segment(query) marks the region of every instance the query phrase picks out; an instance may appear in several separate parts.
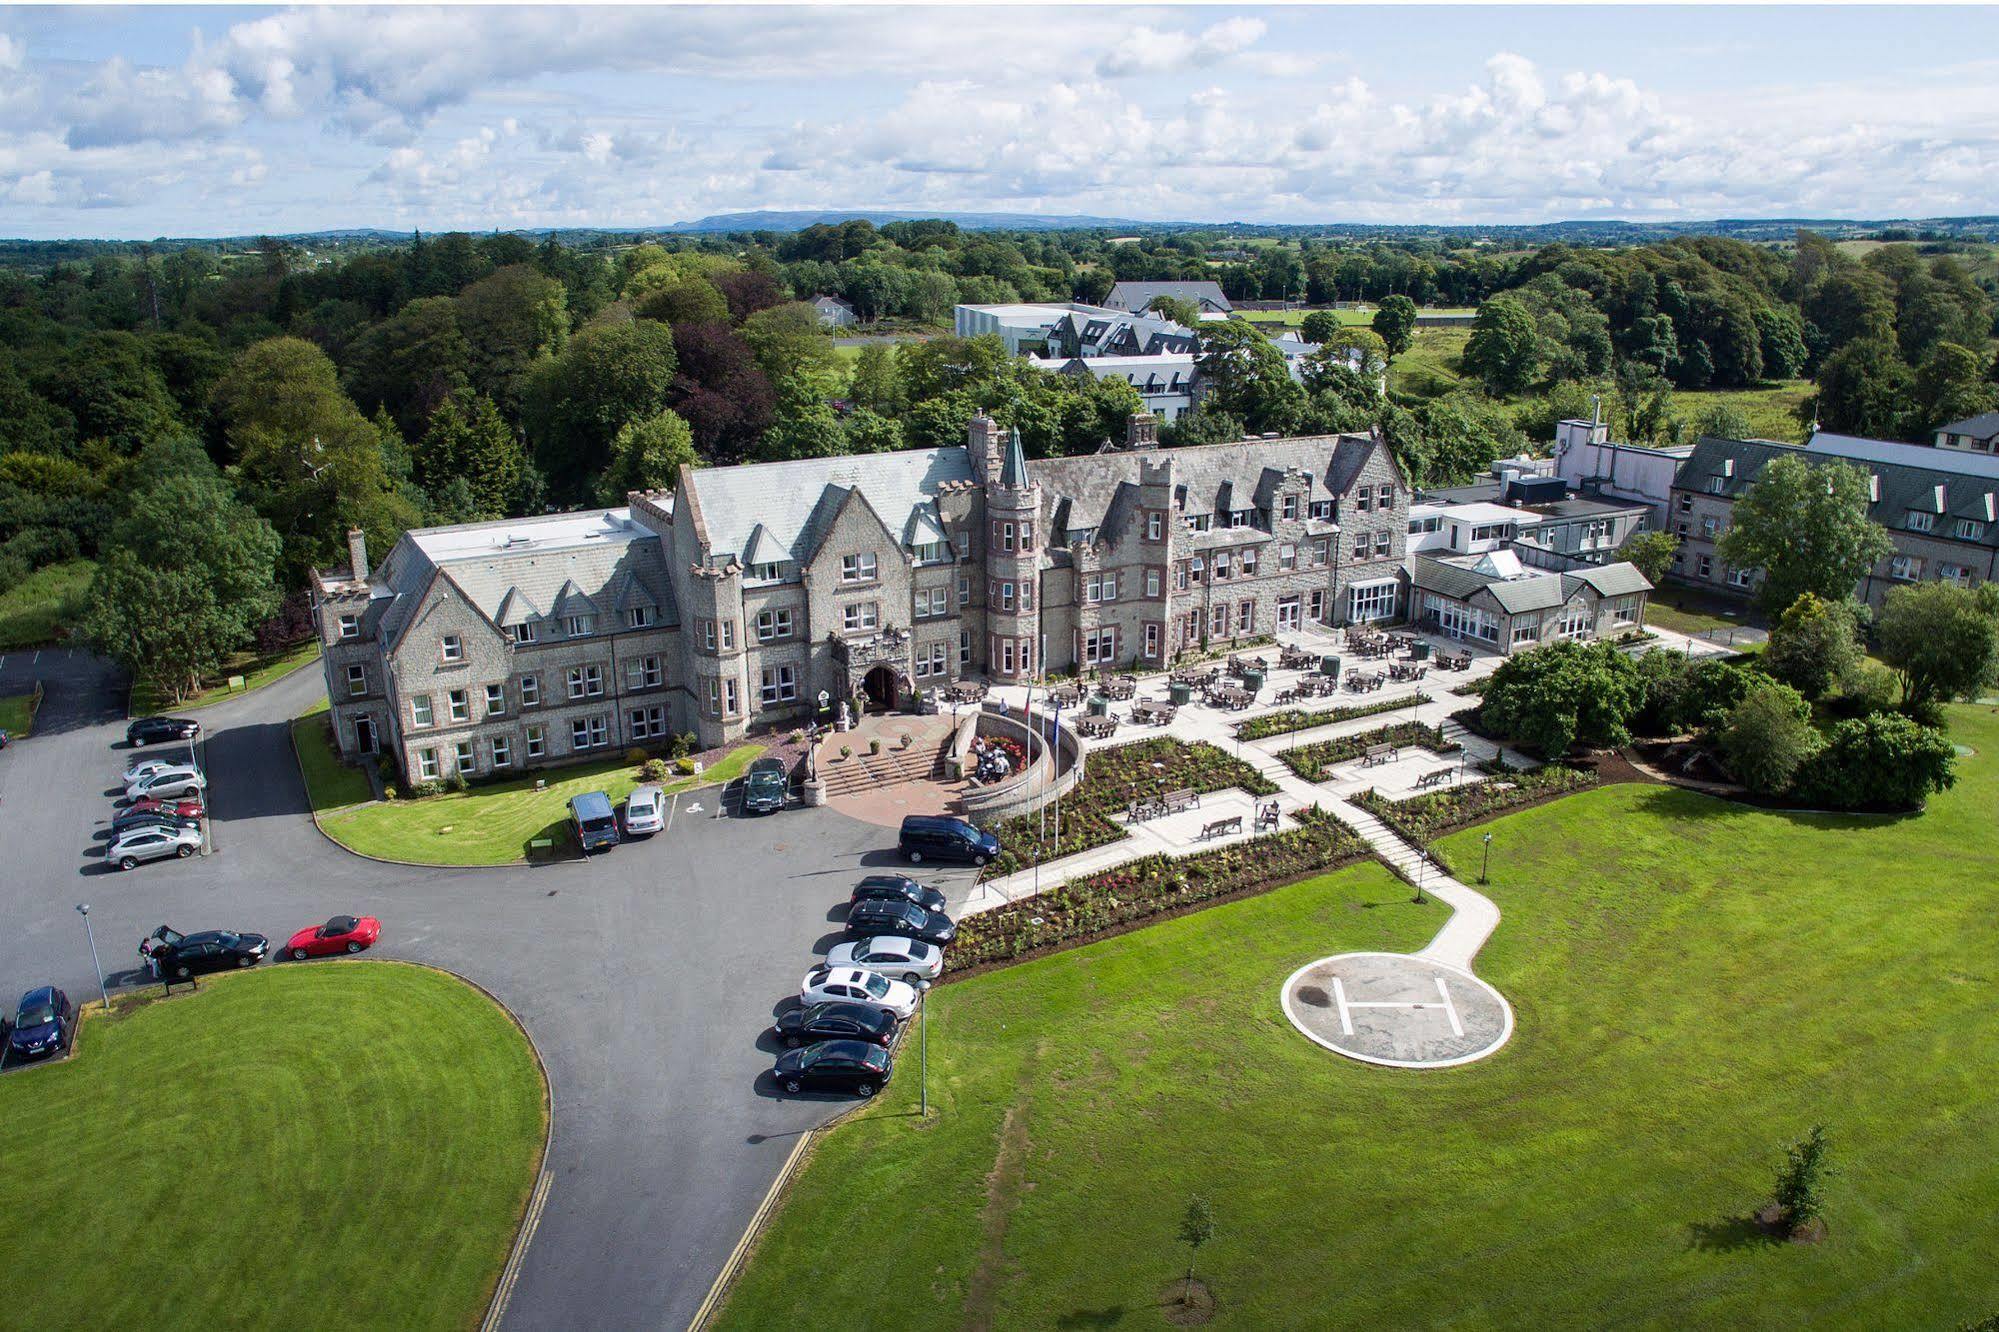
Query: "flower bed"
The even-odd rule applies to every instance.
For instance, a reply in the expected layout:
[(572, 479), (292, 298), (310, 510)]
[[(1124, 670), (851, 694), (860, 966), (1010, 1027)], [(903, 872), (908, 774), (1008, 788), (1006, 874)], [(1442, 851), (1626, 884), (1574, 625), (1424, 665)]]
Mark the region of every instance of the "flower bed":
[(1404, 721), (1370, 731), (1320, 741), (1275, 754), (1296, 774), (1307, 781), (1319, 781), (1328, 767), (1360, 757), (1372, 746), (1385, 744), (1399, 747), (1420, 746), (1438, 754), (1457, 753), (1463, 746), (1446, 739), (1439, 728), (1425, 723)]
[(1443, 833), (1463, 827), (1512, 808), (1595, 786), (1599, 780), (1595, 770), (1549, 765), (1528, 772), (1511, 774), (1503, 781), (1491, 780), (1392, 801), (1370, 789), (1353, 798), (1353, 803), (1376, 816), (1405, 839), (1420, 847)]
[(1113, 932), (1134, 922), (1194, 905), (1265, 889), (1350, 862), (1368, 854), (1368, 847), (1352, 830), (1332, 815), (1311, 806), (1296, 813), (1298, 827), (1179, 859), (1156, 853), (1057, 887), (1038, 896), (964, 918), (946, 957), (949, 973), (1019, 959), (1038, 952)]
[(1235, 734), (1239, 740), (1254, 740), (1381, 714), (1430, 703), (1430, 696), (1420, 691), (1413, 696), (1379, 700), (1369, 703), (1315, 710), (1285, 709), (1238, 723)]
[[(992, 829), (1006, 849), (986, 867), (986, 877), (999, 877), (1029, 866), (1120, 840), (1128, 833), (1110, 817), (1128, 809), (1134, 800), (1159, 797), (1184, 788), (1206, 793), (1236, 786), (1255, 796), (1275, 795), (1277, 787), (1253, 768), (1204, 741), (1187, 744), (1169, 737), (1154, 737), (1139, 742), (1091, 750), (1084, 778), (1059, 798), (1061, 837), (1055, 841), (1056, 807), (1007, 819)], [(1042, 845), (1044, 821), (1051, 838)]]

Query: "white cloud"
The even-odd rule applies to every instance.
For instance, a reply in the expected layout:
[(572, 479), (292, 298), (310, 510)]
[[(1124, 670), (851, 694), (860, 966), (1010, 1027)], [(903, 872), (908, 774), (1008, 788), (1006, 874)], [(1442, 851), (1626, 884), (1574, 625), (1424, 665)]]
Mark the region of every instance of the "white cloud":
[(1131, 31), (1098, 63), (1097, 72), (1104, 77), (1169, 74), (1188, 69), (1210, 66), (1250, 48), (1266, 33), (1267, 25), (1260, 19), (1237, 16), (1212, 25), (1199, 33), (1142, 26)]

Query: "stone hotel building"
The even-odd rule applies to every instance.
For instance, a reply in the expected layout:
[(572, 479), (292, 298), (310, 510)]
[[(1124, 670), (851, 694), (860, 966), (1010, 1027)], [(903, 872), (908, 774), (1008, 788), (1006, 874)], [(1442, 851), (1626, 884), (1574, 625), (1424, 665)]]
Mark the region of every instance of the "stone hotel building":
[(1175, 449), (1157, 448), (1155, 418), (1137, 414), (1120, 449), (1034, 462), (988, 418), (974, 419), (963, 447), (682, 471), (676, 491), (630, 495), (628, 507), (408, 532), (376, 567), (356, 534), (347, 567), (317, 574), (315, 604), (335, 730), (344, 756), (388, 752), (412, 782), (493, 773), (617, 751), (691, 730), (706, 748), (737, 738), (754, 726), (803, 723), (820, 698), (862, 695), (889, 707), (965, 675), (1021, 681), (1047, 668), (1162, 667), (1179, 652), (1302, 626), (1400, 617), (1410, 488), (1378, 435), (1267, 439)]

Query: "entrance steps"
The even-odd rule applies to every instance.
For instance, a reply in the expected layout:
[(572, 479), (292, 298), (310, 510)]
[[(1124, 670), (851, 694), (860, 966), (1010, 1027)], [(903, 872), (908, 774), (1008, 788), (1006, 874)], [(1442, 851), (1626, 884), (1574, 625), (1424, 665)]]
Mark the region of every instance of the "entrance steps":
[(830, 760), (822, 754), (820, 770), (829, 797), (838, 797), (883, 787), (936, 778), (943, 775), (945, 747), (943, 743), (925, 743), (920, 740), (905, 750), (886, 744), (880, 754), (870, 754), (858, 746), (849, 758)]

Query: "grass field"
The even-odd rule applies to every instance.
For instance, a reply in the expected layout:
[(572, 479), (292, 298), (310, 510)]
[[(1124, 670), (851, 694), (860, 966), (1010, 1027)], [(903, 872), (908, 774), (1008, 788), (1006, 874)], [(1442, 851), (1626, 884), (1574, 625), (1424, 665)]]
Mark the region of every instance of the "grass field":
[(5, 731), (16, 741), (31, 734), (35, 703), (33, 695), (0, 696), (0, 731)]
[[(263, 655), (250, 649), (233, 654), (206, 684), (204, 688), (178, 703), (146, 681), (135, 684), (131, 700), (131, 712), (136, 717), (164, 711), (184, 712), (236, 697), (280, 680), (301, 668), (319, 661), (320, 644), (314, 640), (293, 648)], [(225, 682), (231, 677), (240, 675), (245, 679), (242, 689), (231, 690)]]
[(12, 1127), (0, 1142), (0, 1244), (8, 1254), (0, 1296), (21, 1326), (226, 1328), (290, 1320), (355, 1327), (462, 1329), (477, 1326), (511, 1245), (534, 1178), (545, 1129), (545, 1085), (525, 1037), (486, 996), (445, 974), (412, 966), (364, 961), (277, 965), (203, 981), (200, 991), (90, 1019), (69, 1062), (0, 1077), (0, 1116)]
[(1645, 616), (1646, 624), (1690, 635), (1722, 634), (1759, 621), (1753, 607), (1744, 603), (1733, 603), (1703, 591), (1667, 581), (1655, 589), (1648, 599)]
[(81, 559), (45, 567), (0, 592), (0, 652), (54, 641), (58, 629), (72, 625), (81, 612), (83, 598), (96, 569), (93, 561)]
[[(1211, 1200), (1218, 1232), (1196, 1263), (1218, 1300), (1217, 1327), (1953, 1327), (1999, 1310), (1999, 1222), (1988, 1202), (1999, 1185), (1999, 1029), (1990, 917), (1999, 726), (1990, 710), (1954, 709), (1956, 737), (1978, 752), (1922, 818), (1843, 820), (1762, 812), (1660, 787), (1616, 786), (1534, 808), (1443, 841), (1445, 857), (1471, 865), (1484, 830), (1494, 833), (1491, 891), (1506, 917), (1477, 966), (1516, 1006), (1517, 1035), (1496, 1057), (1455, 1071), (1413, 1074), (1344, 1062), (1302, 1039), (1280, 1014), (1277, 990), (1293, 967), (1334, 951), (1418, 946), (1443, 918), (1372, 864), (936, 990), (930, 1001), (931, 1120), (918, 1122), (910, 1059), (884, 1097), (821, 1140), (724, 1312), (731, 1328), (805, 1322), (816, 1308), (867, 1309), (883, 1278), (879, 1265), (854, 1262), (850, 1226), (864, 1204), (869, 1251), (901, 1255), (893, 1313), (852, 1321), (872, 1326), (1150, 1327), (1186, 1259), (1174, 1231), (1192, 1193)], [(1782, 1147), (1824, 1119), (1838, 1166), (1823, 1245), (1771, 1243), (1748, 1218), (1767, 1199)]]
[[(477, 785), (462, 793), (446, 793), (421, 799), (373, 802), (366, 775), (337, 761), (323, 717), (316, 710), (293, 721), (294, 738), (308, 790), (322, 831), (351, 851), (386, 859), (436, 865), (486, 866), (572, 853), (574, 846), (566, 805), (573, 796), (603, 790), (616, 805), (638, 784), (637, 766), (618, 758), (548, 770), (510, 781)], [(677, 778), (662, 784), (669, 794), (734, 781), (766, 747), (748, 743), (733, 750), (700, 775)], [(552, 845), (538, 849), (531, 843), (545, 839)], [(547, 782), (543, 790), (534, 789), (537, 779)]]

